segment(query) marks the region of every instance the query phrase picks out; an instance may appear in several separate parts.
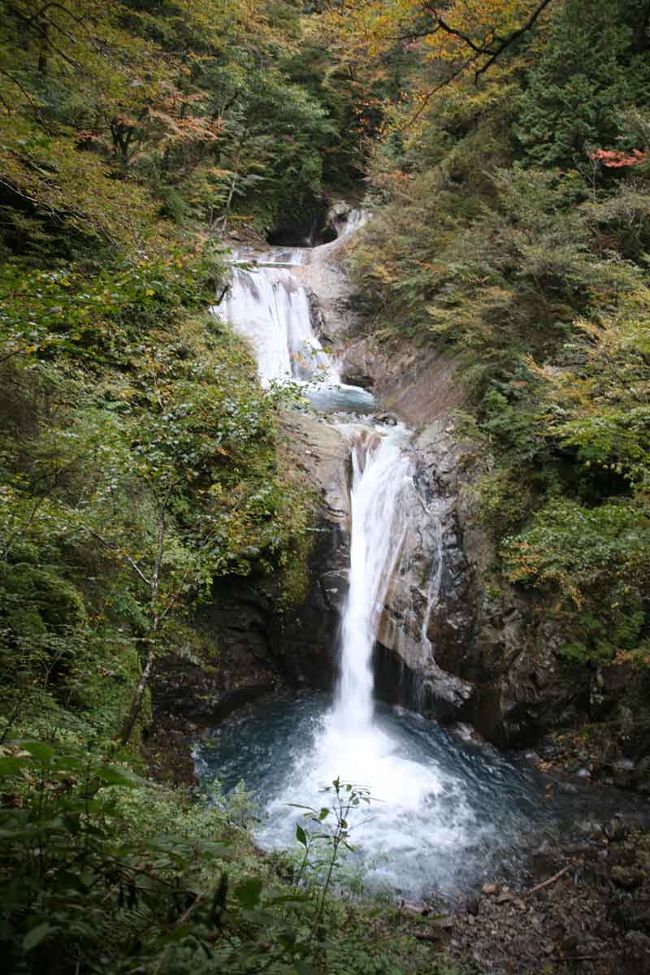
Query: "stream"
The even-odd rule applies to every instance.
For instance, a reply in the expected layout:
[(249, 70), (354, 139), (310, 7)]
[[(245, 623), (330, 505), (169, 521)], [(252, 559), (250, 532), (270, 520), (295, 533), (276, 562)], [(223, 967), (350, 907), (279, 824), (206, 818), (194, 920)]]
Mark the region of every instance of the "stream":
[[(301, 813), (291, 803), (320, 807), (329, 804), (325, 790), (335, 778), (368, 789), (373, 801), (350, 824), (355, 851), (349, 862), (369, 886), (418, 898), (433, 890), (447, 898), (470, 891), (495, 874), (515, 876), (528, 850), (575, 819), (587, 815), (588, 802), (574, 786), (550, 803), (542, 776), (487, 746), (454, 736), (438, 724), (400, 708), (392, 708), (375, 701), (372, 662), (379, 622), (392, 576), (403, 555), (413, 483), (410, 432), (400, 424), (390, 425), (376, 421), (372, 393), (342, 383), (336, 360), (324, 348), (314, 328), (311, 298), (297, 271), (330, 245), (319, 248), (272, 248), (265, 252), (235, 251), (231, 292), (215, 313), (225, 318), (249, 341), (256, 356), (261, 383), (290, 382), (298, 384), (313, 408), (323, 414), (323, 422), (335, 423), (349, 446), (351, 463), (349, 589), (341, 620), (339, 682), (333, 698), (317, 693), (298, 693), (262, 702), (213, 731), (196, 749), (197, 768), (204, 780), (218, 779), (226, 793), (242, 781), (262, 810), (255, 838), (264, 849), (292, 848)], [(440, 559), (431, 567), (427, 614), (440, 586)], [(433, 657), (423, 619), (422, 643)], [(355, 215), (352, 230), (364, 221)]]

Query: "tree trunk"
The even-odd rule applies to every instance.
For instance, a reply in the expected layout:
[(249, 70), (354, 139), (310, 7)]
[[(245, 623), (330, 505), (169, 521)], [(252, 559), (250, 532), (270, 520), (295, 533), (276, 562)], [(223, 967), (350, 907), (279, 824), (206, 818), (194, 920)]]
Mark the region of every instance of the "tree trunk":
[[(148, 637), (148, 649), (144, 666), (127, 715), (116, 739), (123, 745), (128, 744), (141, 710), (143, 698), (151, 677), (155, 660), (157, 641), (161, 623), (174, 602), (173, 597), (162, 614), (159, 602), (160, 582), (165, 546), (166, 524), (166, 508), (171, 491), (170, 485), (159, 505), (159, 516), (156, 557), (151, 577), (149, 581), (151, 624)], [(146, 577), (131, 558), (129, 563), (136, 569), (138, 576), (146, 581)]]
[(135, 725), (140, 713), (145, 692), (148, 686), (155, 660), (155, 639), (149, 640), (149, 647), (144, 667), (136, 689), (133, 696), (129, 710), (120, 730), (116, 737), (120, 744), (127, 745), (131, 737)]

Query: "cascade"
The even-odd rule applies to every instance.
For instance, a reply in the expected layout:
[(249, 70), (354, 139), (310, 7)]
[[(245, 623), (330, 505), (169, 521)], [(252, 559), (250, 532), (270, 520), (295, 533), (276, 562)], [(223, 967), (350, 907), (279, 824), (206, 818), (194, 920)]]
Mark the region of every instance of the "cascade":
[(344, 237), (355, 232), (365, 226), (369, 219), (368, 211), (361, 208), (352, 208), (340, 214), (335, 214), (332, 221), (338, 237)]
[[(309, 293), (292, 269), (307, 265), (319, 251), (327, 251), (329, 244), (319, 247), (271, 247), (264, 251), (257, 251), (249, 247), (238, 247), (233, 251), (231, 283), (223, 300), (223, 307), (214, 306), (209, 311), (227, 320), (250, 342), (257, 358), (260, 379), (266, 385), (274, 381), (290, 379), (305, 383), (356, 391), (361, 394), (354, 405), (366, 408), (370, 405), (364, 391), (341, 383), (335, 361), (325, 353), (313, 327)], [(333, 216), (332, 221), (338, 237), (345, 237), (359, 230), (368, 220), (368, 212), (357, 207)]]
[(325, 352), (313, 326), (312, 310), (308, 291), (293, 269), (307, 264), (320, 248), (275, 248), (257, 253), (246, 247), (236, 250), (233, 256), (230, 286), (220, 305), (210, 308), (211, 313), (226, 320), (249, 342), (256, 357), (260, 380), (266, 387), (275, 382), (293, 382), (301, 387), (307, 399), (319, 410), (364, 413), (371, 411), (374, 403), (372, 394), (361, 388), (341, 382), (336, 360)]
[[(434, 882), (439, 891), (453, 893), (478, 883), (493, 857), (503, 860), (506, 837), (508, 854), (516, 855), (517, 839), (534, 820), (542, 821), (546, 811), (527, 775), (493, 751), (480, 752), (451, 738), (439, 725), (374, 702), (373, 654), (387, 595), (403, 558), (408, 560), (409, 517), (414, 495), (410, 456), (406, 449), (411, 434), (401, 425), (389, 426), (358, 416), (373, 406), (372, 394), (340, 384), (336, 365), (322, 347), (313, 329), (309, 296), (293, 268), (314, 262), (323, 248), (291, 250), (275, 248), (256, 257), (249, 253), (236, 255), (230, 294), (218, 312), (251, 341), (262, 382), (291, 379), (303, 384), (316, 408), (336, 414), (346, 409), (357, 414), (353, 422), (336, 415), (332, 418), (349, 444), (351, 461), (349, 586), (341, 625), (339, 682), (333, 702), (315, 694), (269, 704), (218, 733), (213, 742), (200, 746), (198, 764), (233, 786), (242, 779), (254, 785), (263, 804), (265, 820), (256, 835), (265, 848), (292, 847), (300, 814), (293, 808), (296, 802), (318, 808), (327, 802), (322, 791), (335, 779), (367, 788), (374, 800), (371, 813), (355, 838), (368, 881), (417, 895)], [(423, 651), (433, 656), (427, 633), (431, 614), (439, 598), (443, 559), (442, 532), (438, 523), (437, 552), (432, 565), (420, 635)], [(347, 214), (347, 225), (365, 220), (363, 212)]]

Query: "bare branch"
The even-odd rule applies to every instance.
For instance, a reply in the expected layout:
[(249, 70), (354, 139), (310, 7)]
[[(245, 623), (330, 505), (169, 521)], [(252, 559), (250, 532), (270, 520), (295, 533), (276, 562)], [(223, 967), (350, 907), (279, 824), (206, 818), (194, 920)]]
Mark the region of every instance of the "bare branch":
[(438, 14), (436, 10), (432, 8), (432, 12), (436, 20), (437, 28), (441, 30), (449, 35), (454, 36), (461, 40), (477, 54), (485, 54), (493, 40), (483, 44), (478, 44), (471, 39), (467, 34), (457, 29), (452, 27)]
[[(0, 74), (8, 78), (17, 87), (27, 100), (34, 111), (37, 119), (49, 136), (51, 133), (42, 115), (40, 108), (36, 103), (29, 92), (27, 91), (18, 78), (6, 69), (0, 68)], [(7, 106), (9, 111), (9, 106)]]
[(118, 554), (134, 571), (145, 584), (150, 588), (152, 584), (151, 580), (147, 578), (143, 571), (135, 560), (127, 553), (122, 552), (117, 546), (111, 543), (98, 533), (92, 529), (88, 528), (89, 534), (102, 544), (106, 548)]
[(83, 18), (77, 15), (62, 4), (53, 0), (50, 2), (45, 3), (41, 9), (31, 16), (27, 21), (31, 22), (40, 20), (49, 9), (57, 9), (80, 25), (85, 27), (85, 22)]
[(548, 879), (538, 884), (522, 895), (524, 896), (529, 896), (553, 884), (569, 871), (573, 867), (570, 863), (554, 875)]
[(475, 75), (475, 81), (490, 68), (505, 50), (517, 41), (524, 34), (532, 29), (543, 12), (550, 4), (554, 0), (542, 0), (532, 14), (527, 22), (520, 28), (511, 33), (510, 35), (501, 41), (497, 48), (485, 64), (481, 66)]
[[(70, 57), (62, 50), (58, 46), (54, 44), (49, 36), (45, 23), (39, 23), (34, 20), (36, 15), (28, 16), (13, 4), (8, 4), (8, 9), (31, 30), (39, 36), (48, 48), (60, 57), (76, 70), (80, 69), (81, 65)], [(71, 36), (61, 26), (48, 19), (46, 23), (56, 28), (61, 33), (71, 39)]]
[(479, 55), (475, 55), (464, 62), (447, 77), (423, 96), (420, 106), (416, 111), (398, 131), (402, 131), (410, 126), (420, 117), (435, 94), (436, 94), (465, 72), (476, 61)]
[[(505, 37), (501, 37), (494, 32), (482, 42), (476, 42), (466, 33), (450, 25), (439, 13), (437, 7), (427, 3), (425, 7), (431, 15), (434, 22), (429, 29), (425, 28), (410, 35), (405, 35), (404, 39), (431, 36), (440, 31), (457, 38), (472, 51), (472, 55), (442, 81), (427, 93), (417, 111), (403, 128), (410, 126), (422, 113), (433, 96), (456, 79), (470, 67), (476, 65), (474, 76), (475, 82), (492, 67), (499, 57), (525, 34), (533, 28), (546, 8), (550, 6), (552, 0), (541, 0), (524, 24)], [(483, 58), (487, 58), (484, 63), (480, 63)]]

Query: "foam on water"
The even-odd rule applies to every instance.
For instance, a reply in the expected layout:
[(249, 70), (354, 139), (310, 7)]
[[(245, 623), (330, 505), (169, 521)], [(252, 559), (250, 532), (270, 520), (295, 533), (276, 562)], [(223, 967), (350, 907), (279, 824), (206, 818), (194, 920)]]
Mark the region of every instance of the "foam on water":
[(371, 806), (351, 819), (351, 835), (362, 856), (370, 879), (396, 889), (420, 888), (424, 879), (421, 875), (424, 860), (430, 868), (433, 858), (441, 865), (445, 850), (458, 854), (469, 843), (473, 816), (463, 797), (461, 782), (432, 763), (428, 764), (409, 757), (399, 739), (373, 725), (358, 733), (352, 742), (348, 731), (335, 725), (334, 711), (324, 719), (322, 732), (309, 754), (297, 761), (285, 789), (266, 806), (268, 821), (260, 833), (261, 842), (272, 847), (289, 846), (293, 837), (295, 817), (287, 814), (288, 804), (300, 796), (300, 802), (318, 807), (328, 802), (322, 790), (336, 778), (367, 788), (372, 798)]
[[(292, 847), (300, 813), (289, 804), (297, 802), (318, 808), (329, 803), (323, 792), (336, 778), (368, 789), (373, 801), (369, 809), (351, 821), (357, 863), (369, 883), (419, 896), (433, 888), (448, 895), (470, 887), (490, 869), (498, 852), (516, 849), (523, 827), (544, 814), (542, 792), (530, 777), (487, 748), (480, 753), (453, 740), (437, 725), (375, 705), (372, 662), (377, 630), (389, 583), (402, 554), (408, 518), (407, 504), (412, 483), (408, 451), (409, 433), (403, 428), (354, 423), (340, 426), (351, 447), (352, 470), (349, 590), (342, 623), (339, 684), (333, 703), (298, 701), (281, 715), (262, 711), (261, 724), (243, 722), (232, 732), (219, 733), (203, 753), (210, 768), (231, 781), (238, 774), (259, 794), (265, 816), (256, 836), (265, 849)], [(435, 565), (429, 595), (432, 602), (437, 596), (439, 566)], [(515, 799), (504, 806), (507, 795)]]
[(374, 800), (367, 810), (365, 806), (351, 816), (351, 836), (356, 852), (349, 859), (369, 886), (418, 897), (434, 891), (449, 897), (474, 889), (498, 871), (511, 877), (520, 867), (526, 849), (547, 834), (559, 812), (544, 800), (544, 784), (533, 771), (513, 764), (491, 747), (457, 740), (438, 724), (406, 711), (376, 704), (371, 728), (352, 737), (334, 720), (335, 706), (324, 695), (312, 694), (265, 702), (219, 729), (200, 748), (200, 767), (205, 778), (218, 775), (226, 792), (242, 780), (258, 799), (263, 815), (255, 836), (263, 849), (295, 849), (295, 827), (303, 814), (289, 804), (299, 803), (319, 808), (332, 800), (323, 790), (337, 777), (368, 788)]

